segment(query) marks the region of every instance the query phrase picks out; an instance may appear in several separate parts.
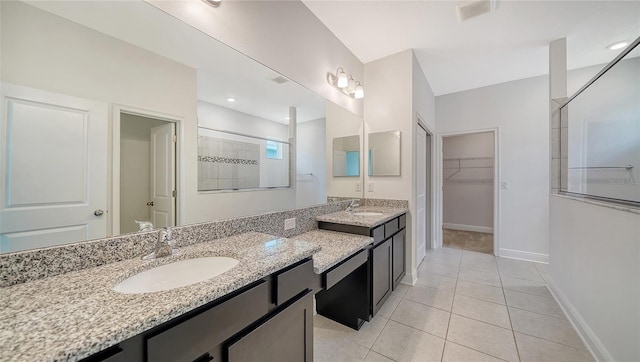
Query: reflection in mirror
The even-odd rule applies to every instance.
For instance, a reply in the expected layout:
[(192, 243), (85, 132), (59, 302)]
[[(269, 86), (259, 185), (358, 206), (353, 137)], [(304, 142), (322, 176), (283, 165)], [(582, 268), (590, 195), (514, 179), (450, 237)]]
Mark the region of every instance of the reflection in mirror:
[(357, 134), (356, 136), (351, 136), (335, 138), (333, 140), (333, 177), (356, 177), (360, 176), (360, 138)]
[(241, 189), (290, 187), (289, 168), (289, 144), (275, 140), (210, 129), (200, 126), (198, 130), (198, 191), (235, 190)]
[[(294, 82), (144, 2), (4, 2), (0, 3), (0, 26), (2, 65), (0, 71), (3, 106), (1, 130), (11, 122), (14, 133), (0, 139), (0, 252), (10, 252), (104, 237), (139, 230), (135, 221), (151, 221), (156, 217), (155, 226), (188, 224), (280, 210), (320, 203), (325, 201), (325, 100)], [(300, 147), (308, 156), (297, 158), (297, 167), (287, 168), (285, 176), (291, 187), (247, 192), (198, 192), (198, 126), (283, 141), (282, 156), (290, 155), (285, 148), (295, 137), (287, 119), (291, 107), (296, 107)], [(165, 132), (169, 140), (175, 140), (175, 161), (151, 174), (151, 124), (146, 125), (144, 118), (175, 126), (173, 133)], [(160, 201), (152, 198), (151, 189), (158, 190), (174, 209), (173, 215), (160, 207)], [(130, 183), (131, 178), (154, 179), (164, 186), (160, 190), (149, 181)], [(270, 156), (278, 157), (278, 144), (270, 146)], [(147, 149), (145, 161), (138, 158)], [(156, 177), (162, 173), (176, 178)], [(203, 2), (203, 9), (211, 9)]]
[[(364, 176), (359, 167), (363, 164), (362, 157), (363, 154), (362, 149), (361, 135), (363, 135), (363, 119), (359, 116), (354, 114), (331, 102), (326, 102), (326, 168), (327, 176), (326, 195), (330, 198), (363, 198), (363, 192), (362, 184)], [(343, 157), (344, 163), (334, 163), (335, 159), (334, 144), (338, 149), (339, 157)], [(354, 175), (347, 177), (347, 152), (351, 152), (350, 157), (352, 167), (348, 171)], [(335, 165), (339, 165), (337, 171)], [(357, 157), (357, 161), (353, 159)]]
[(371, 133), (368, 136), (368, 176), (400, 176), (400, 148), (401, 134), (398, 130), (394, 131)]

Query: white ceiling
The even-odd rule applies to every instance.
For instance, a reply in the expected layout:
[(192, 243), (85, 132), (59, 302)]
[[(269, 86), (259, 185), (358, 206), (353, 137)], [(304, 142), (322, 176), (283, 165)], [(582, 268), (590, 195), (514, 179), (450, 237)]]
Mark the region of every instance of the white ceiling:
[[(298, 122), (324, 118), (325, 102), (323, 98), (291, 80), (280, 85), (270, 80), (280, 74), (274, 71), (179, 20), (146, 3), (138, 1), (26, 1), (30, 4), (67, 19), (191, 67), (197, 70), (198, 99), (276, 122), (289, 124), (285, 118), (288, 114), (290, 105), (297, 107)], [(206, 12), (212, 10), (207, 4), (197, 1), (193, 5), (202, 8), (194, 10)], [(236, 102), (230, 103), (225, 100), (229, 97), (235, 98)]]
[(620, 52), (604, 49), (607, 45), (620, 40), (633, 40), (640, 35), (640, 1), (497, 1), (497, 11), (459, 22), (454, 8), (459, 1), (408, 1), (398, 0), (376, 1), (337, 1), (303, 0), (306, 5), (362, 62), (367, 63), (412, 48), (435, 94), (440, 95), (544, 74), (548, 73), (548, 45), (552, 40), (567, 37), (568, 68), (572, 69), (609, 62)]

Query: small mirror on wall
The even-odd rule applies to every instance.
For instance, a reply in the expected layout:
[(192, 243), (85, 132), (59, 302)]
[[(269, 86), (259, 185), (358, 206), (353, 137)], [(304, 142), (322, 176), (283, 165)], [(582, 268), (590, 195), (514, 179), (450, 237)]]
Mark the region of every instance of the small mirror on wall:
[(360, 136), (356, 135), (352, 136), (333, 138), (333, 177), (360, 177)]
[(368, 168), (369, 176), (401, 176), (400, 172), (401, 132), (397, 130), (384, 132), (372, 133), (368, 134)]

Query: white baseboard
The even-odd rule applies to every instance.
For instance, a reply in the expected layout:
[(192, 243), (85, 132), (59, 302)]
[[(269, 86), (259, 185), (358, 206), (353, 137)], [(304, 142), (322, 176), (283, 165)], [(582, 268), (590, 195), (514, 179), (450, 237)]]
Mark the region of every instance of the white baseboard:
[(417, 269), (416, 269), (415, 273), (416, 274), (407, 272), (403, 278), (400, 282), (400, 284), (410, 285), (411, 286), (415, 286), (417, 282)]
[(557, 302), (587, 348), (596, 361), (615, 361), (604, 345), (575, 308), (550, 277), (547, 281), (547, 287), (554, 298)]
[(542, 263), (548, 264), (549, 260), (548, 254), (543, 254), (523, 251), (517, 250), (500, 248), (497, 255), (501, 257), (521, 260), (533, 262)]
[(457, 224), (447, 223), (443, 223), (443, 228), (448, 229), (465, 231), (469, 231), (487, 233), (493, 233), (493, 229), (492, 227), (488, 227), (471, 225)]

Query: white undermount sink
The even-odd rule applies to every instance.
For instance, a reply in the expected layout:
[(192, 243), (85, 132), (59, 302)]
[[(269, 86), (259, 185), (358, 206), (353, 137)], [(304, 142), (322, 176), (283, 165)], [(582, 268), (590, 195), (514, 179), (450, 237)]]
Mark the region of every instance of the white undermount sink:
[(126, 294), (138, 294), (163, 291), (190, 285), (215, 277), (231, 269), (237, 265), (239, 261), (233, 258), (227, 257), (201, 257), (179, 261), (156, 267), (152, 269), (141, 272), (130, 277), (117, 284), (113, 289), (118, 292)]
[(354, 212), (351, 214), (358, 216), (379, 216), (383, 215), (382, 213), (378, 212), (360, 211), (362, 212)]

